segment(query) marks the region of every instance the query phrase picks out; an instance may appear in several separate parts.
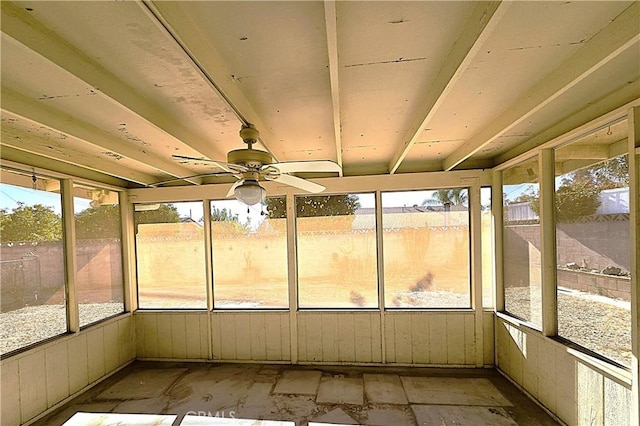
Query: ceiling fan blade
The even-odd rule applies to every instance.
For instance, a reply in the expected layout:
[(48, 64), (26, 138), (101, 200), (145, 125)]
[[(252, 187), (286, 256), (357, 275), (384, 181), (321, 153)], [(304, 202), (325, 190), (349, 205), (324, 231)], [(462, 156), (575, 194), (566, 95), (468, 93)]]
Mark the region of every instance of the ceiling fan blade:
[(282, 173), (309, 172), (341, 172), (341, 166), (333, 161), (325, 160), (313, 160), (311, 161), (296, 161), (276, 163), (264, 165), (263, 169), (272, 166), (276, 168)]
[(245, 166), (234, 164), (213, 160), (206, 158), (200, 158), (178, 155), (172, 155), (173, 158), (177, 159), (193, 161), (199, 161), (204, 162), (211, 163), (217, 166), (223, 170), (227, 172), (235, 174), (244, 172), (248, 170)]
[(169, 180), (162, 181), (154, 183), (147, 185), (150, 187), (156, 187), (169, 183), (182, 181), (187, 179), (205, 177), (213, 176), (217, 176), (226, 173), (224, 172), (216, 172), (218, 173), (213, 173), (201, 174), (186, 176)]
[(311, 193), (318, 193), (324, 191), (325, 187), (321, 185), (315, 183), (295, 176), (285, 174), (281, 174), (274, 177), (268, 175), (264, 175), (267, 180), (279, 182), (291, 186), (298, 188)]
[(234, 196), (234, 192), (237, 187), (241, 185), (244, 181), (244, 179), (240, 179), (231, 186), (226, 196), (228, 198)]

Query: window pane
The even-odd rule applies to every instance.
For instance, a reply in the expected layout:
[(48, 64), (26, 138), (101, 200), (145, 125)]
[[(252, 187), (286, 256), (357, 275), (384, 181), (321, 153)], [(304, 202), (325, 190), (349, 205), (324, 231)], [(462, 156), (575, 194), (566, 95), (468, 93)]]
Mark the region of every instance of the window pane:
[(491, 187), (481, 187), (481, 204), (482, 208), (481, 217), (481, 230), (482, 252), (482, 298), (483, 302), (482, 304), (484, 308), (494, 308), (494, 282), (493, 259), (493, 251), (494, 249), (493, 242), (491, 202)]
[(375, 216), (374, 212), (375, 198), (374, 194), (346, 194), (344, 195), (312, 196), (296, 197), (298, 282), (298, 299), (300, 308), (378, 308)]
[(432, 191), (382, 192), (382, 208), (384, 260), (385, 306), (390, 308), (407, 307), (421, 308), (470, 307), (470, 270), (468, 190), (463, 188)]
[(540, 228), (536, 200), (538, 196), (539, 187), (538, 178), (538, 161), (534, 159), (508, 169), (503, 172), (503, 186), (504, 228), (503, 236), (505, 304), (505, 310), (511, 314), (541, 328), (541, 275)]
[(559, 335), (582, 346), (630, 367), (631, 363), (631, 320), (630, 257), (629, 186), (628, 157), (624, 155), (600, 162), (572, 160), (571, 152), (578, 148), (584, 152), (589, 152), (601, 146), (585, 146), (581, 144), (573, 144), (556, 151), (559, 167), (564, 173), (556, 178), (556, 215), (558, 323)]
[(76, 291), (79, 307), (80, 326), (84, 326), (120, 313), (124, 312), (121, 233), (121, 225), (118, 193), (102, 189), (74, 186), (74, 206), (76, 237), (76, 260), (77, 264)]
[(198, 308), (203, 309), (207, 308), (203, 215), (202, 202), (179, 202), (181, 203), (146, 205), (136, 205), (135, 219), (139, 308)]
[(66, 320), (64, 255), (62, 238), (61, 195), (50, 191), (59, 191), (60, 181), (39, 177), (33, 182), (32, 177), (2, 170), (2, 174), (0, 214), (1, 261), (0, 298), (1, 309), (0, 322), (2, 338), (0, 342), (0, 353), (4, 354), (66, 332), (68, 328)]
[(214, 308), (288, 308), (288, 275), (286, 221), (286, 197), (268, 197), (265, 206), (252, 206), (248, 209), (245, 204), (235, 200), (211, 201), (214, 292)]

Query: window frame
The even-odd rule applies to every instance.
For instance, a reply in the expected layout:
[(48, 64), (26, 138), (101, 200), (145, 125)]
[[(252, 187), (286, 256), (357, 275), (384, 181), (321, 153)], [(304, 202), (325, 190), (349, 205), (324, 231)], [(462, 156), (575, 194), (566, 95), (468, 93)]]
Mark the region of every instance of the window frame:
[[(69, 175), (51, 170), (26, 165), (3, 160), (0, 164), (0, 171), (4, 173), (11, 173), (24, 176), (31, 180), (33, 176), (47, 180), (53, 180), (59, 183), (52, 186), (51, 192), (59, 192), (62, 226), (63, 265), (65, 278), (63, 286), (66, 297), (64, 301), (65, 321), (66, 328), (64, 332), (23, 346), (7, 352), (0, 355), (0, 360), (4, 360), (41, 347), (50, 343), (73, 336), (82, 331), (89, 330), (115, 318), (131, 315), (132, 307), (130, 299), (127, 295), (130, 287), (127, 278), (130, 263), (126, 246), (127, 234), (125, 201), (126, 197), (121, 196), (126, 189), (104, 183)], [(116, 192), (120, 205), (120, 251), (122, 256), (123, 282), (123, 311), (81, 326), (79, 321), (79, 305), (76, 292), (77, 272), (74, 201), (75, 185), (83, 187), (93, 187)], [(22, 186), (4, 180), (4, 184), (26, 187), (26, 183)]]

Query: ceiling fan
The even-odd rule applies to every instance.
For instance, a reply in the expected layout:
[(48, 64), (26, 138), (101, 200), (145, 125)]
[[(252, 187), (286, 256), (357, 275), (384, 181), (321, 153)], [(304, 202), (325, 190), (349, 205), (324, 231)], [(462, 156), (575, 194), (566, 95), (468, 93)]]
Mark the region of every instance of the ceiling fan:
[[(261, 202), (265, 199), (266, 191), (259, 183), (261, 178), (268, 181), (274, 181), (298, 188), (310, 193), (318, 193), (323, 191), (326, 187), (290, 174), (300, 172), (341, 172), (341, 166), (332, 161), (326, 160), (279, 162), (273, 162), (272, 156), (267, 152), (252, 148), (259, 138), (259, 131), (252, 125), (243, 125), (239, 133), (244, 142), (249, 147), (242, 149), (232, 150), (227, 155), (227, 162), (223, 162), (204, 158), (198, 158), (176, 155), (172, 158), (187, 160), (210, 162), (238, 179), (230, 188), (227, 197), (234, 195), (240, 201), (248, 205), (253, 205)], [(183, 179), (184, 178), (156, 183), (156, 186)], [(203, 174), (189, 177), (202, 177), (217, 174)]]

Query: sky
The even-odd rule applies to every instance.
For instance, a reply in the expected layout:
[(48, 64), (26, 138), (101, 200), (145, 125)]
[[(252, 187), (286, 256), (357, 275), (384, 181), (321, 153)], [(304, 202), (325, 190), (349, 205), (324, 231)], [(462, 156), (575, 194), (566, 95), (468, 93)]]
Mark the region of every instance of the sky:
[[(57, 214), (61, 215), (61, 199), (60, 194), (0, 183), (0, 209), (7, 209), (9, 212), (18, 206), (18, 202), (22, 202), (28, 205), (42, 204), (53, 209)], [(77, 213), (89, 208), (91, 200), (77, 197), (74, 197), (74, 210)]]
[[(41, 204), (52, 208), (56, 213), (61, 214), (61, 202), (59, 194), (5, 184), (0, 183), (0, 208), (10, 211), (21, 201), (28, 205)], [(249, 218), (252, 225), (256, 226), (261, 223), (265, 216), (261, 215), (261, 205), (256, 205), (248, 207), (236, 199), (214, 201), (213, 205), (219, 209), (225, 208), (238, 216), (240, 223), (246, 223)], [(400, 191), (398, 192), (386, 192), (384, 198), (384, 207), (396, 207), (421, 205), (424, 200), (432, 198), (433, 191)], [(179, 202), (174, 203), (181, 217), (189, 217), (198, 222), (204, 217), (202, 202)], [(364, 194), (360, 199), (361, 207), (366, 208), (373, 208), (375, 204), (375, 198), (372, 193)], [(76, 197), (74, 201), (76, 213), (87, 209), (91, 200)], [(484, 207), (490, 204), (490, 191), (483, 190), (481, 194), (481, 201)], [(515, 198), (512, 193), (509, 198)]]

